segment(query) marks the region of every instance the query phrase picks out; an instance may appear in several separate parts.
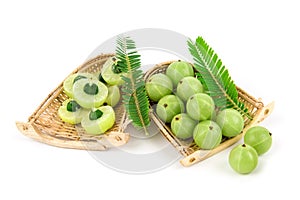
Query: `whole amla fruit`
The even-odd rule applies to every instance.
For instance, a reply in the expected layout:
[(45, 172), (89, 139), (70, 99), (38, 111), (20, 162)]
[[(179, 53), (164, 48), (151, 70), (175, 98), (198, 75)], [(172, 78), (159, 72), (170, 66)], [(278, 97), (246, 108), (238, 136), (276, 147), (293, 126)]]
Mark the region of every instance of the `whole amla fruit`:
[(179, 61), (181, 60), (173, 62), (168, 66), (168, 67), (166, 71), (166, 75), (171, 79), (175, 87), (176, 87), (179, 81), (183, 78), (189, 76), (194, 76), (194, 71), (192, 66), (190, 63), (183, 61)]
[(261, 126), (254, 126), (247, 130), (244, 136), (244, 143), (248, 145), (251, 145), (256, 151), (258, 155), (260, 155), (266, 153), (270, 148), (272, 144), (272, 134), (265, 128)]
[(184, 78), (180, 80), (177, 86), (176, 94), (184, 101), (187, 101), (189, 97), (197, 93), (202, 93), (203, 91), (203, 87), (201, 83), (197, 78), (188, 76), (189, 77), (184, 77)]
[(186, 106), (187, 114), (193, 119), (197, 121), (210, 120), (212, 117), (215, 107), (214, 101), (213, 100), (209, 95), (202, 93), (198, 93), (189, 97), (188, 102), (187, 100)]
[(222, 134), (227, 137), (233, 137), (239, 134), (243, 130), (244, 124), (244, 120), (240, 113), (236, 110), (231, 108), (229, 108), (221, 111), (217, 116), (216, 121), (221, 128), (222, 130)]
[(145, 85), (146, 90), (149, 97), (152, 101), (157, 102), (163, 97), (172, 93), (173, 87), (173, 85), (171, 79), (167, 76), (165, 74), (159, 73), (160, 74), (155, 74), (150, 77), (147, 81)]
[(220, 128), (216, 122), (210, 120), (206, 120), (199, 123), (194, 129), (193, 133), (193, 137), (195, 142), (200, 148), (205, 149), (212, 149), (219, 145), (221, 143), (222, 137), (222, 133)]
[(178, 138), (183, 139), (187, 139), (192, 137), (194, 128), (197, 124), (198, 123), (191, 118), (185, 113), (181, 113), (175, 116), (174, 116), (171, 122), (171, 129), (174, 135)]
[(256, 151), (252, 146), (245, 144), (241, 144), (232, 149), (229, 155), (229, 163), (232, 168), (237, 172), (243, 174), (247, 174), (253, 171), (256, 167), (258, 163), (258, 155)]
[(167, 95), (160, 99), (158, 103), (156, 108), (156, 112), (159, 118), (163, 121), (167, 123), (170, 123), (175, 115), (184, 112), (184, 105), (181, 99), (178, 97), (174, 95)]

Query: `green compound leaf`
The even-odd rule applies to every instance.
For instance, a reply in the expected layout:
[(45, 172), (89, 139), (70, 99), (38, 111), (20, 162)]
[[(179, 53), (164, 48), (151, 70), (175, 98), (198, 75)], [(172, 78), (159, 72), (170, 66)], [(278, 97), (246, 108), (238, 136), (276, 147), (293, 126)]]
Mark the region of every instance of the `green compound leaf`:
[(129, 37), (117, 37), (116, 57), (118, 60), (118, 69), (127, 74), (121, 76), (125, 83), (122, 85), (121, 89), (123, 93), (122, 98), (127, 112), (131, 120), (133, 125), (138, 128), (143, 128), (146, 134), (148, 134), (147, 127), (150, 123), (149, 112), (149, 100), (146, 92), (144, 79), (143, 78), (143, 72), (140, 68), (141, 64), (140, 60), (140, 56), (137, 52), (135, 42)]
[(205, 41), (202, 37), (197, 37), (195, 44), (192, 40), (188, 40), (188, 44), (189, 50), (194, 60), (194, 67), (198, 72), (196, 75), (203, 85), (208, 94), (213, 98), (216, 105), (220, 110), (227, 108), (233, 108), (240, 112), (241, 116), (246, 116), (250, 119), (252, 118), (244, 104), (238, 100), (238, 92), (234, 83), (234, 82), (230, 76), (228, 71), (222, 63), (221, 59), (219, 59), (217, 54), (214, 51)]

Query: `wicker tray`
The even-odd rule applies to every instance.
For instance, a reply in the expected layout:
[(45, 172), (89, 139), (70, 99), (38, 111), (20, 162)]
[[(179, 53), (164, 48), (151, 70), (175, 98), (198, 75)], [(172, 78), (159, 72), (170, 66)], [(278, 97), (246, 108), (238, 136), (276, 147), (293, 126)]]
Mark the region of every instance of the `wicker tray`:
[[(129, 133), (123, 133), (128, 123), (128, 121), (125, 110), (121, 103), (117, 105), (114, 109), (116, 116), (116, 121), (113, 127), (104, 134), (97, 136), (87, 135), (80, 125), (73, 125), (63, 122), (58, 115), (57, 112), (63, 101), (68, 98), (63, 89), (63, 82), (51, 93), (47, 97), (30, 117), (26, 123), (20, 122), (16, 122), (17, 127), (23, 134), (40, 142), (59, 147), (68, 148), (92, 150), (105, 150), (110, 147), (124, 145), (129, 139)], [(72, 74), (79, 72), (90, 72), (92, 73), (100, 71), (100, 70), (107, 59), (114, 54), (103, 54), (89, 60), (80, 66), (71, 73)]]
[[(239, 100), (242, 101), (249, 110), (250, 113), (253, 118), (253, 120), (245, 119), (245, 125), (243, 131), (238, 135), (232, 138), (223, 138), (221, 144), (215, 148), (211, 150), (205, 150), (201, 149), (191, 140), (181, 140), (174, 136), (170, 128), (170, 124), (166, 124), (159, 119), (155, 112), (151, 112), (152, 119), (159, 128), (161, 133), (184, 157), (180, 161), (183, 166), (190, 166), (196, 163), (206, 159), (223, 150), (227, 148), (240, 140), (247, 129), (254, 125), (259, 123), (269, 116), (273, 110), (274, 106), (274, 101), (266, 106), (265, 107), (261, 99), (256, 99), (247, 93), (243, 90), (237, 86), (239, 96)], [(158, 64), (150, 70), (146, 72), (145, 76), (145, 80), (149, 79), (153, 74), (161, 73), (165, 73), (166, 69), (173, 61)]]

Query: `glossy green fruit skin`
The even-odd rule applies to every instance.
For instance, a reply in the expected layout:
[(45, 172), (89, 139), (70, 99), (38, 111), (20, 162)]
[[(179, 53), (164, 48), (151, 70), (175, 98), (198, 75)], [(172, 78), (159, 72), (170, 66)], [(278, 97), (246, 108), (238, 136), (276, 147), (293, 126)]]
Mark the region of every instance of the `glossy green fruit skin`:
[(81, 122), (82, 118), (88, 111), (85, 109), (81, 108), (75, 111), (76, 112), (71, 112), (67, 110), (67, 106), (69, 102), (73, 100), (74, 99), (68, 99), (64, 101), (58, 110), (58, 114), (62, 121), (66, 122), (70, 124), (77, 124)]
[(183, 78), (189, 76), (194, 76), (194, 71), (192, 66), (190, 63), (183, 61), (178, 61), (171, 63), (168, 67), (166, 71), (166, 75), (172, 80), (174, 87), (177, 87), (178, 82)]
[(103, 112), (103, 115), (99, 118), (95, 120), (90, 120), (89, 116), (90, 112), (87, 113), (82, 119), (81, 124), (85, 131), (89, 134), (95, 135), (99, 135), (104, 133), (108, 130), (114, 125), (115, 121), (115, 113), (112, 107), (110, 106), (100, 106), (102, 107), (90, 109), (94, 112), (97, 108), (98, 109)]
[(156, 74), (150, 77), (145, 86), (146, 88), (147, 93), (149, 97), (152, 101), (157, 102), (163, 97), (172, 93), (173, 89), (173, 84), (170, 78), (164, 74), (160, 73), (158, 74)]
[(270, 132), (266, 128), (259, 126), (255, 126), (249, 129), (248, 129), (244, 136), (244, 143), (253, 147), (259, 155), (261, 155), (265, 153), (271, 148), (272, 142), (272, 137)]
[(229, 109), (225, 109), (220, 112), (217, 117), (216, 121), (221, 128), (222, 130), (222, 134), (227, 137), (233, 137), (239, 134), (243, 130), (244, 126), (244, 120), (240, 113), (234, 109), (230, 108)]
[(185, 113), (180, 113), (182, 114), (175, 115), (172, 120), (171, 123), (171, 129), (174, 135), (178, 138), (183, 139), (187, 139), (192, 137), (194, 128), (196, 125), (198, 123), (191, 118)]
[(63, 83), (64, 92), (66, 93), (68, 97), (73, 98), (73, 91), (74, 79), (78, 76), (83, 76), (89, 79), (97, 79), (95, 75), (94, 77), (94, 74), (88, 73), (80, 73), (82, 72), (74, 74), (73, 74), (66, 78), (66, 79)]
[(210, 120), (206, 120), (199, 123), (198, 123), (194, 129), (193, 133), (193, 137), (196, 144), (202, 149), (208, 149), (206, 150), (212, 149), (216, 147), (221, 143), (222, 137), (222, 133), (220, 127), (215, 122)]
[[(104, 103), (106, 99), (108, 94), (108, 90), (106, 86), (101, 82), (97, 80), (84, 79), (80, 79), (74, 83), (73, 90), (74, 100), (81, 106), (85, 108), (92, 108), (99, 107)], [(96, 95), (86, 94), (88, 93), (84, 92), (84, 88), (86, 84), (93, 84), (97, 85), (98, 89), (98, 93)]]
[(186, 104), (187, 114), (193, 119), (197, 121), (210, 120), (212, 117), (215, 107), (214, 101), (213, 100), (209, 95), (202, 93), (199, 93), (192, 95), (188, 100)]
[(188, 76), (189, 77), (184, 77), (184, 78), (180, 80), (177, 86), (176, 95), (178, 95), (182, 100), (186, 102), (190, 96), (191, 96), (197, 93), (202, 93), (203, 91), (203, 87), (201, 83), (197, 78)]
[(116, 85), (112, 86), (109, 86), (108, 89), (108, 95), (104, 103), (105, 104), (109, 105), (113, 107), (117, 105), (120, 100), (120, 98), (121, 96), (119, 87)]
[(184, 104), (180, 98), (174, 95), (167, 95), (160, 99), (158, 103), (156, 108), (156, 112), (158, 116), (163, 122), (170, 123), (175, 115), (184, 112)]
[(252, 172), (257, 166), (258, 162), (258, 155), (255, 149), (249, 145), (243, 144), (241, 144), (232, 149), (229, 155), (229, 163), (232, 168), (237, 172), (241, 174), (248, 174)]

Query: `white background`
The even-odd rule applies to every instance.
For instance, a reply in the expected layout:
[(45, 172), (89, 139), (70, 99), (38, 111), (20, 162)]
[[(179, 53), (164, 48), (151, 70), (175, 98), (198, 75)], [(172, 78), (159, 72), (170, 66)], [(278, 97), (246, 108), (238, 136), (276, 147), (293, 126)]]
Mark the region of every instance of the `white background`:
[[(297, 1), (288, 0), (258, 1), (179, 1), (181, 2), (156, 0), (131, 2), (132, 1), (35, 1), (31, 0), (23, 1), (10, 0), (0, 2), (0, 40), (1, 92), (0, 185), (0, 199), (105, 199), (109, 198), (122, 199), (152, 199), (161, 197), (167, 199), (199, 199), (216, 198), (233, 199), (282, 198), (295, 199), (299, 198), (299, 186), (297, 182), (300, 177), (299, 152), (298, 146), (300, 139), (298, 126), (299, 100), (299, 79), (297, 71), (299, 67), (299, 22), (300, 16)], [(23, 136), (15, 127), (15, 120), (26, 121), (28, 117), (45, 97), (76, 67), (81, 64), (98, 45), (113, 36), (134, 29), (151, 27), (169, 29), (193, 38), (200, 35), (213, 47), (229, 70), (236, 83), (255, 97), (262, 97), (265, 103), (275, 100), (276, 104), (274, 112), (262, 125), (270, 129), (273, 134), (273, 145), (270, 151), (259, 158), (258, 168), (251, 175), (240, 175), (232, 171), (227, 162), (229, 149), (199, 164), (186, 169), (177, 163), (159, 172), (143, 175), (132, 175), (119, 173), (103, 166), (92, 158), (86, 151), (82, 151), (57, 148), (38, 143)]]

